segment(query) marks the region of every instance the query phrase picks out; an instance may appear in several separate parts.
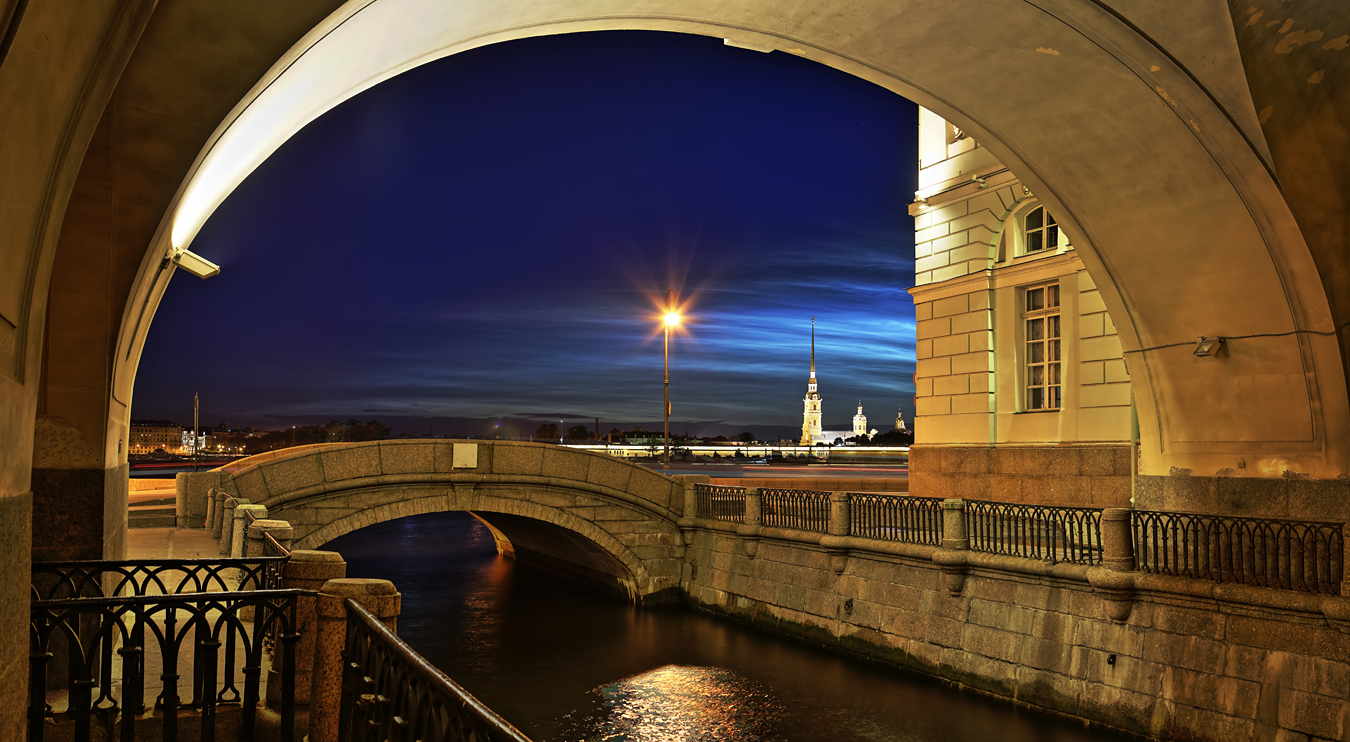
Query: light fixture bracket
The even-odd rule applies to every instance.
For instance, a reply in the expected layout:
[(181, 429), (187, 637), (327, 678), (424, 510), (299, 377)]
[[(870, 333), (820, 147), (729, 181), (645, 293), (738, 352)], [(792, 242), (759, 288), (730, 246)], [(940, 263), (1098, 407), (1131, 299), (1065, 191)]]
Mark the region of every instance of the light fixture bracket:
[(170, 259), (178, 266), (198, 277), (204, 279), (217, 275), (220, 271), (220, 266), (188, 250), (184, 249), (171, 254)]
[(1192, 355), (1199, 357), (1209, 357), (1216, 356), (1225, 346), (1225, 341), (1223, 337), (1219, 336), (1201, 336), (1197, 338), (1197, 343)]

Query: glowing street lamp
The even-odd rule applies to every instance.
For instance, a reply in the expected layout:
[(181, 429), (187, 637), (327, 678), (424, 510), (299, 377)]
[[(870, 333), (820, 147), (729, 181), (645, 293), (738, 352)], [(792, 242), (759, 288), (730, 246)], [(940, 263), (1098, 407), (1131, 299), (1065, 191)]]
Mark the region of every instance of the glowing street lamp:
[(664, 455), (663, 467), (668, 468), (670, 451), (669, 420), (671, 409), (669, 395), (669, 341), (671, 329), (680, 323), (680, 316), (676, 311), (674, 302), (675, 294), (674, 289), (669, 289), (666, 296), (666, 313), (664, 317)]

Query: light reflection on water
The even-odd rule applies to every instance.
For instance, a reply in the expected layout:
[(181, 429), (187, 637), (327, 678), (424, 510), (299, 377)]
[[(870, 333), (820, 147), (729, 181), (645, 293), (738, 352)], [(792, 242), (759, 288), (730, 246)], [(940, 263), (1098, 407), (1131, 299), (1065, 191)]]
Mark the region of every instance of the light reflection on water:
[(556, 739), (567, 742), (715, 742), (721, 740), (743, 740), (747, 742), (777, 742), (784, 739), (779, 729), (786, 716), (784, 706), (757, 683), (727, 669), (668, 665), (597, 688), (593, 692), (598, 702), (594, 712), (573, 720), (576, 729), (563, 728)]
[(323, 547), (341, 552), (348, 563), (348, 576), (389, 578), (404, 595), (398, 633), (420, 653), (537, 742), (713, 742), (719, 740), (778, 742), (1093, 742), (1134, 739), (956, 689), (933, 680), (752, 629), (693, 610), (641, 608), (497, 557), (489, 531), (466, 513), (441, 513), (406, 518), (355, 531)]

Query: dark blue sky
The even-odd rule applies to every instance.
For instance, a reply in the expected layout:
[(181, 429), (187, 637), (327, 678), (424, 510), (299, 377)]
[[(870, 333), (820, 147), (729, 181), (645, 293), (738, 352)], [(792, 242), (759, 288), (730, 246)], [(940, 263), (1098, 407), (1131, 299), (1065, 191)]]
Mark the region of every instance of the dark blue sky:
[(339, 418), (478, 417), (602, 418), (602, 428), (661, 419), (661, 347), (655, 301), (673, 286), (686, 304), (687, 323), (672, 345), (672, 399), (677, 431), (799, 425), (807, 375), (810, 317), (817, 316), (817, 362), (828, 427), (846, 424), (861, 397), (873, 426), (888, 430), (899, 404), (912, 418), (913, 372), (913, 227), (905, 209), (916, 187), (916, 106), (868, 82), (784, 53), (766, 54), (724, 46), (719, 39), (645, 32), (606, 32), (547, 37), (491, 46), (424, 65), (365, 92), (309, 125), (254, 172), (210, 218), (191, 249), (222, 265), (221, 275), (203, 282), (181, 272), (171, 283), (149, 335), (136, 384), (134, 416), (190, 419), (192, 392), (202, 392), (204, 422), (270, 426)]

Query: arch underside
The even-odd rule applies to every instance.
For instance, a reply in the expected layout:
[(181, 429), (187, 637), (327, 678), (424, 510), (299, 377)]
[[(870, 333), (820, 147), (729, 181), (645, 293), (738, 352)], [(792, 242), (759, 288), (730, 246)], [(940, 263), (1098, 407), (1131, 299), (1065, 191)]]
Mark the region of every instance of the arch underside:
[(598, 524), (563, 508), (545, 504), (540, 492), (514, 492), (512, 496), (478, 492), (469, 497), (458, 497), (455, 492), (403, 498), (396, 493), (361, 492), (362, 505), (347, 507), (353, 500), (348, 492), (286, 504), (268, 512), (270, 517), (291, 521), (297, 533), (293, 548), (316, 549), (338, 537), (370, 525), (422, 514), (454, 511), (469, 512), (489, 526), (502, 551), (501, 536), (506, 539), (515, 558), (528, 564), (584, 580), (639, 603), (662, 599), (654, 595), (677, 585), (680, 558), (670, 547), (644, 557), (634, 550), (648, 547), (634, 542), (652, 540), (646, 535), (655, 534), (662, 545), (672, 547), (681, 544), (679, 530), (672, 524), (661, 523), (634, 511), (631, 520), (613, 520)]
[[(1205, 3), (1174, 12), (1196, 32), (1183, 40), (1169, 32), (1167, 48), (1100, 3), (1071, 0), (1048, 10), (1032, 2), (982, 3), (975, 0), (909, 3), (866, 0), (824, 12), (762, 0), (683, 0), (442, 3), (429, 0), (377, 0), (345, 6), (298, 43), (233, 111), (199, 155), (147, 253), (133, 306), (158, 295), (152, 268), (171, 247), (186, 247), (215, 206), (257, 165), (300, 128), (344, 100), (416, 65), (483, 45), (539, 35), (617, 29), (674, 31), (729, 38), (742, 45), (804, 56), (889, 88), (937, 112), (985, 144), (1056, 213), (1107, 304), (1128, 359), (1143, 439), (1141, 473), (1165, 473), (1175, 466), (1205, 473), (1232, 466), (1244, 454), (1248, 471), (1265, 472), (1269, 462), (1318, 477), (1350, 472), (1350, 415), (1340, 351), (1321, 278), (1271, 172), (1223, 3)], [(147, 323), (124, 324), (116, 384), (128, 389)], [(1195, 359), (1188, 346), (1200, 335), (1231, 338), (1225, 359)], [(1209, 59), (1186, 68), (1186, 59)]]

